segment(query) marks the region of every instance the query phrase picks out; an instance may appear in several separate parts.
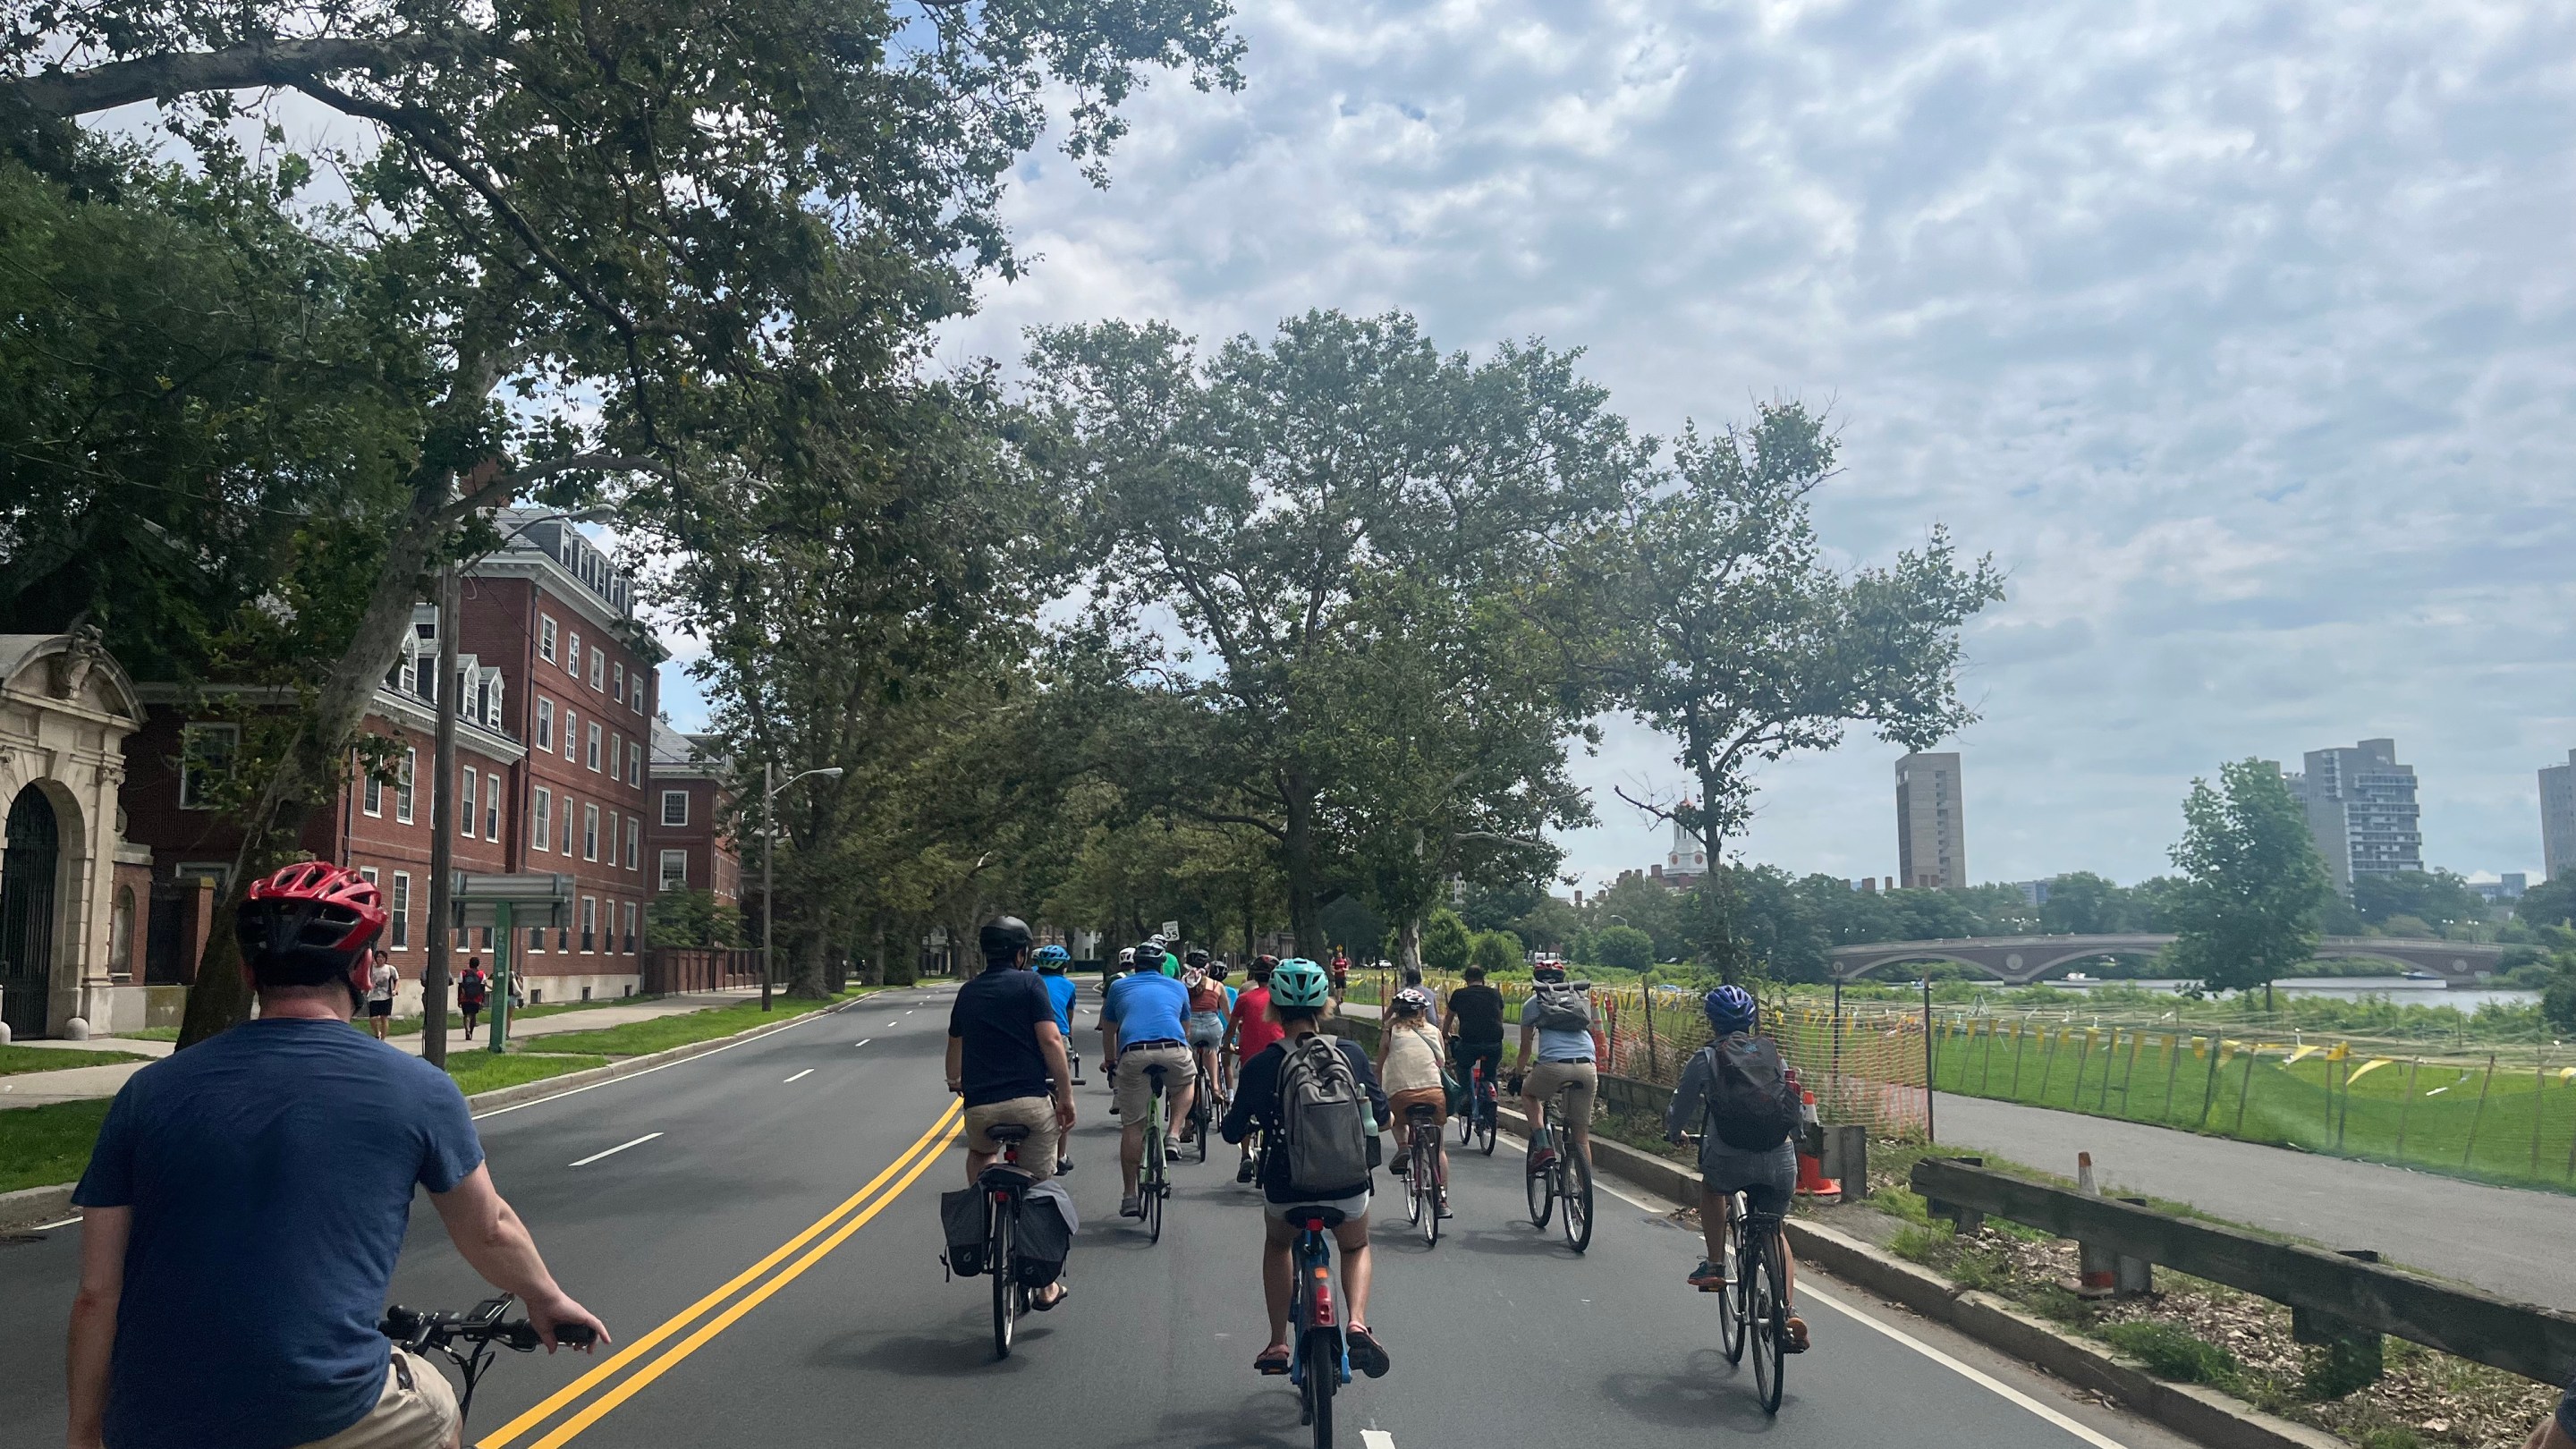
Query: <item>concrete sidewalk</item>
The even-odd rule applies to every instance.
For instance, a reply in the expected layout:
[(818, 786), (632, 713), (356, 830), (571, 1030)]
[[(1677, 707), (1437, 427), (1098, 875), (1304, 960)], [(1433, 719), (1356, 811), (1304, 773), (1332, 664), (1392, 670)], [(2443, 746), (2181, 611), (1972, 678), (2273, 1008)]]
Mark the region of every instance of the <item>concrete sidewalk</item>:
[(2516, 1301), (2576, 1310), (2576, 1260), (2563, 1251), (2576, 1197), (2468, 1182), (2381, 1164), (2348, 1160), (2121, 1121), (1944, 1093), (1935, 1098), (1935, 1129), (1943, 1145), (1982, 1148), (2032, 1167), (2072, 1177), (2078, 1152), (2090, 1151), (2101, 1181), (2129, 1191), (2187, 1203), (2220, 1218), (2309, 1239), (2329, 1248), (2375, 1248), (2391, 1261), (2463, 1282)]
[[(515, 1044), (563, 1033), (599, 1030), (757, 1000), (758, 988), (740, 988), (569, 1010), (533, 1018), (513, 1018), (509, 1035)], [(0, 1076), (0, 1110), (114, 1096), (130, 1076), (149, 1062), (130, 1062)], [(39, 1048), (90, 1051), (120, 1051), (155, 1059), (168, 1056), (176, 1048), (168, 1042), (114, 1038), (96, 1038), (78, 1042), (49, 1039), (18, 1044)], [(451, 1028), (449, 1051), (483, 1050), (488, 1016), (470, 1044)], [(415, 1056), (421, 1051), (421, 1035), (416, 1032), (389, 1038), (391, 1044)]]

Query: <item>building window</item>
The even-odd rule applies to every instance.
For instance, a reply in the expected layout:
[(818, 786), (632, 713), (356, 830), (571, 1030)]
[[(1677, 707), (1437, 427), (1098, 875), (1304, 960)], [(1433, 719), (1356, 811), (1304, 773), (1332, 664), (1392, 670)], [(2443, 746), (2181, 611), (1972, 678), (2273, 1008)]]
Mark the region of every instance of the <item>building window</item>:
[(500, 830), (499, 802), (504, 782), (498, 774), (486, 775), (484, 835), (487, 840), (497, 842), (501, 839)]
[(644, 757), (643, 746), (640, 741), (630, 741), (627, 748), (627, 772), (629, 786), (641, 787), (644, 782)]
[(596, 933), (597, 901), (596, 897), (584, 896), (582, 900), (580, 929), (581, 937), (580, 951), (591, 954), (596, 948)]
[(666, 849), (659, 852), (659, 880), (657, 889), (665, 892), (687, 889), (688, 865), (688, 852), (684, 849)]
[(527, 931), (527, 941), (526, 950), (532, 954), (542, 954), (546, 949), (545, 941), (546, 932), (544, 927), (530, 927)]
[(605, 850), (606, 862), (613, 868), (617, 867), (619, 856), (620, 815), (618, 811), (612, 808), (606, 812), (605, 835)]
[(687, 790), (664, 790), (662, 794), (661, 824), (670, 827), (687, 826), (689, 817), (689, 796)]
[(393, 950), (407, 950), (409, 935), (410, 876), (408, 872), (397, 871), (392, 874), (391, 887), (388, 909), (390, 917), (390, 945)]
[(640, 817), (629, 816), (626, 823), (624, 867), (631, 871), (640, 869)]
[(623, 743), (623, 734), (613, 731), (609, 734), (606, 752), (606, 772), (613, 778), (622, 774)]
[(365, 814), (372, 817), (381, 816), (383, 804), (383, 780), (370, 766), (365, 772), (362, 784), (362, 807)]
[(578, 734), (577, 719), (574, 710), (566, 708), (563, 715), (564, 743), (564, 758), (569, 762), (578, 762)]
[(476, 832), (477, 792), (477, 773), (469, 768), (460, 771), (459, 791), (459, 834), (471, 839)]
[(611, 669), (611, 692), (613, 696), (622, 699), (625, 694), (625, 668), (622, 661), (613, 665)]
[(587, 725), (584, 763), (589, 770), (595, 773), (601, 771), (602, 727), (598, 722), (592, 722)]
[(109, 951), (109, 964), (112, 976), (118, 979), (130, 979), (133, 970), (134, 934), (137, 906), (135, 893), (130, 886), (118, 886), (113, 897)]
[(535, 747), (541, 751), (551, 752), (553, 745), (554, 706), (552, 700), (540, 697), (536, 704)]
[(360, 867), (358, 872), (363, 880), (372, 885), (379, 883), (379, 870), (375, 867)]
[(540, 613), (538, 647), (541, 658), (550, 663), (555, 661), (557, 656), (557, 624), (554, 617)]
[(591, 654), (588, 681), (590, 687), (595, 691), (603, 689), (604, 679), (605, 653), (603, 649), (594, 648)]
[(578, 678), (581, 666), (582, 641), (579, 633), (571, 633), (568, 640), (565, 665), (567, 672)]
[(631, 677), (630, 703), (631, 711), (639, 715), (645, 713), (646, 699), (646, 676), (644, 671), (640, 669)]
[(569, 859), (573, 852), (574, 813), (572, 798), (568, 792), (563, 799), (563, 824), (560, 851)]
[(638, 908), (634, 902), (630, 901), (622, 905), (622, 949), (625, 954), (634, 954), (637, 948), (636, 933)]
[(406, 824), (413, 823), (416, 793), (415, 784), (417, 749), (406, 749), (397, 778), (395, 803), (397, 821)]
[(600, 807), (596, 804), (585, 804), (584, 809), (583, 842), (583, 859), (590, 861), (598, 861), (600, 819)]
[(550, 851), (552, 847), (552, 791), (543, 787), (536, 787), (533, 791), (530, 840), (533, 850)]
[(239, 746), (239, 727), (231, 724), (190, 724), (182, 727), (179, 805), (184, 810), (213, 810), (213, 789), (228, 775)]

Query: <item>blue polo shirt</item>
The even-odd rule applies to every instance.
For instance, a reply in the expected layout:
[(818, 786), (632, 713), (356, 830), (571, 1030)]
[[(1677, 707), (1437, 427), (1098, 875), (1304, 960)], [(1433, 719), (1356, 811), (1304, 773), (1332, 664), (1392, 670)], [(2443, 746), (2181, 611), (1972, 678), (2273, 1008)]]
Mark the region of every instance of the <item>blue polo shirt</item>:
[(1117, 1024), (1120, 1051), (1137, 1042), (1159, 1040), (1186, 1041), (1185, 1019), (1188, 1013), (1188, 989), (1177, 979), (1152, 972), (1138, 972), (1121, 978), (1109, 988), (1102, 1010), (1102, 1021)]
[(104, 1437), (119, 1449), (280, 1449), (335, 1435), (371, 1412), (385, 1388), (390, 1344), (376, 1327), (405, 1234), (415, 1187), (449, 1192), (480, 1165), (484, 1156), (464, 1098), (448, 1074), (336, 1019), (277, 1018), (245, 1022), (135, 1073), (114, 1098), (73, 1201), (84, 1207), (130, 1207), (132, 1219), (111, 1367)]
[(1076, 984), (1069, 975), (1058, 973), (1040, 973), (1040, 979), (1044, 982), (1053, 1005), (1060, 1031), (1069, 1036), (1073, 1029), (1072, 1012), (1077, 993)]

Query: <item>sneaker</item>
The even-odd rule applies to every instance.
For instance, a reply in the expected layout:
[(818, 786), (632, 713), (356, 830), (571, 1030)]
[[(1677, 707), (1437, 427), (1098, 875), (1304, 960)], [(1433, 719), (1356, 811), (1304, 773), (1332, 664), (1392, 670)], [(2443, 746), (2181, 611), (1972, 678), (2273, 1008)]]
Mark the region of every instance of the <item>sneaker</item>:
[(1688, 1275), (1688, 1282), (1701, 1292), (1714, 1292), (1724, 1290), (1729, 1281), (1723, 1267), (1704, 1259)]
[(1528, 1158), (1528, 1169), (1533, 1173), (1547, 1170), (1555, 1165), (1557, 1158), (1557, 1151), (1551, 1147), (1541, 1147), (1532, 1151)]
[(1115, 1117), (1120, 1115), (1120, 1108), (1113, 1102), (1108, 1109), (1108, 1115)]
[(1248, 1158), (1240, 1161), (1235, 1179), (1238, 1184), (1248, 1184), (1253, 1181), (1255, 1173), (1255, 1164)]
[(1176, 1137), (1167, 1137), (1165, 1141), (1165, 1150), (1167, 1158), (1177, 1159), (1183, 1155), (1184, 1149), (1182, 1140)]
[(1122, 1218), (1139, 1218), (1143, 1216), (1140, 1196), (1130, 1194), (1122, 1197), (1119, 1213)]
[(1409, 1157), (1396, 1157), (1389, 1169), (1394, 1176), (1401, 1178), (1409, 1176)]
[(1059, 1158), (1054, 1172), (1058, 1176), (1066, 1175), (1072, 1170), (1074, 1165), (1070, 1158)]

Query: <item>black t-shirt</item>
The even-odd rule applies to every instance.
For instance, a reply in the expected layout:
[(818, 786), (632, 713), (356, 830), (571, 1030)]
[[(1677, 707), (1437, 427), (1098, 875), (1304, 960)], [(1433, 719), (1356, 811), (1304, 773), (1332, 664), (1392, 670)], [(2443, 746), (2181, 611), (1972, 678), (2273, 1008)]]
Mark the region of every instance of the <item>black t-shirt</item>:
[(1504, 1001), (1499, 991), (1487, 984), (1461, 986), (1451, 993), (1448, 1000), (1449, 1009), (1455, 1016), (1460, 1040), (1470, 1042), (1497, 1042), (1504, 1039)]
[[(1370, 1180), (1316, 1191), (1299, 1192), (1288, 1182), (1286, 1153), (1274, 1150), (1281, 1121), (1278, 1098), (1279, 1076), (1285, 1065), (1287, 1047), (1297, 1039), (1289, 1038), (1272, 1044), (1241, 1065), (1232, 1104), (1219, 1132), (1229, 1144), (1241, 1144), (1256, 1125), (1265, 1130), (1265, 1149), (1258, 1175), (1268, 1201), (1277, 1205), (1351, 1196), (1370, 1189)], [(1389, 1123), (1389, 1103), (1366, 1052), (1349, 1038), (1332, 1038), (1368, 1101), (1382, 1131)]]
[(970, 1107), (1052, 1094), (1052, 1076), (1038, 1041), (1037, 1025), (1055, 1022), (1054, 1006), (1042, 978), (1030, 970), (1004, 967), (987, 970), (960, 986), (953, 1004), (949, 1035), (962, 1041), (961, 1084), (964, 1105)]

